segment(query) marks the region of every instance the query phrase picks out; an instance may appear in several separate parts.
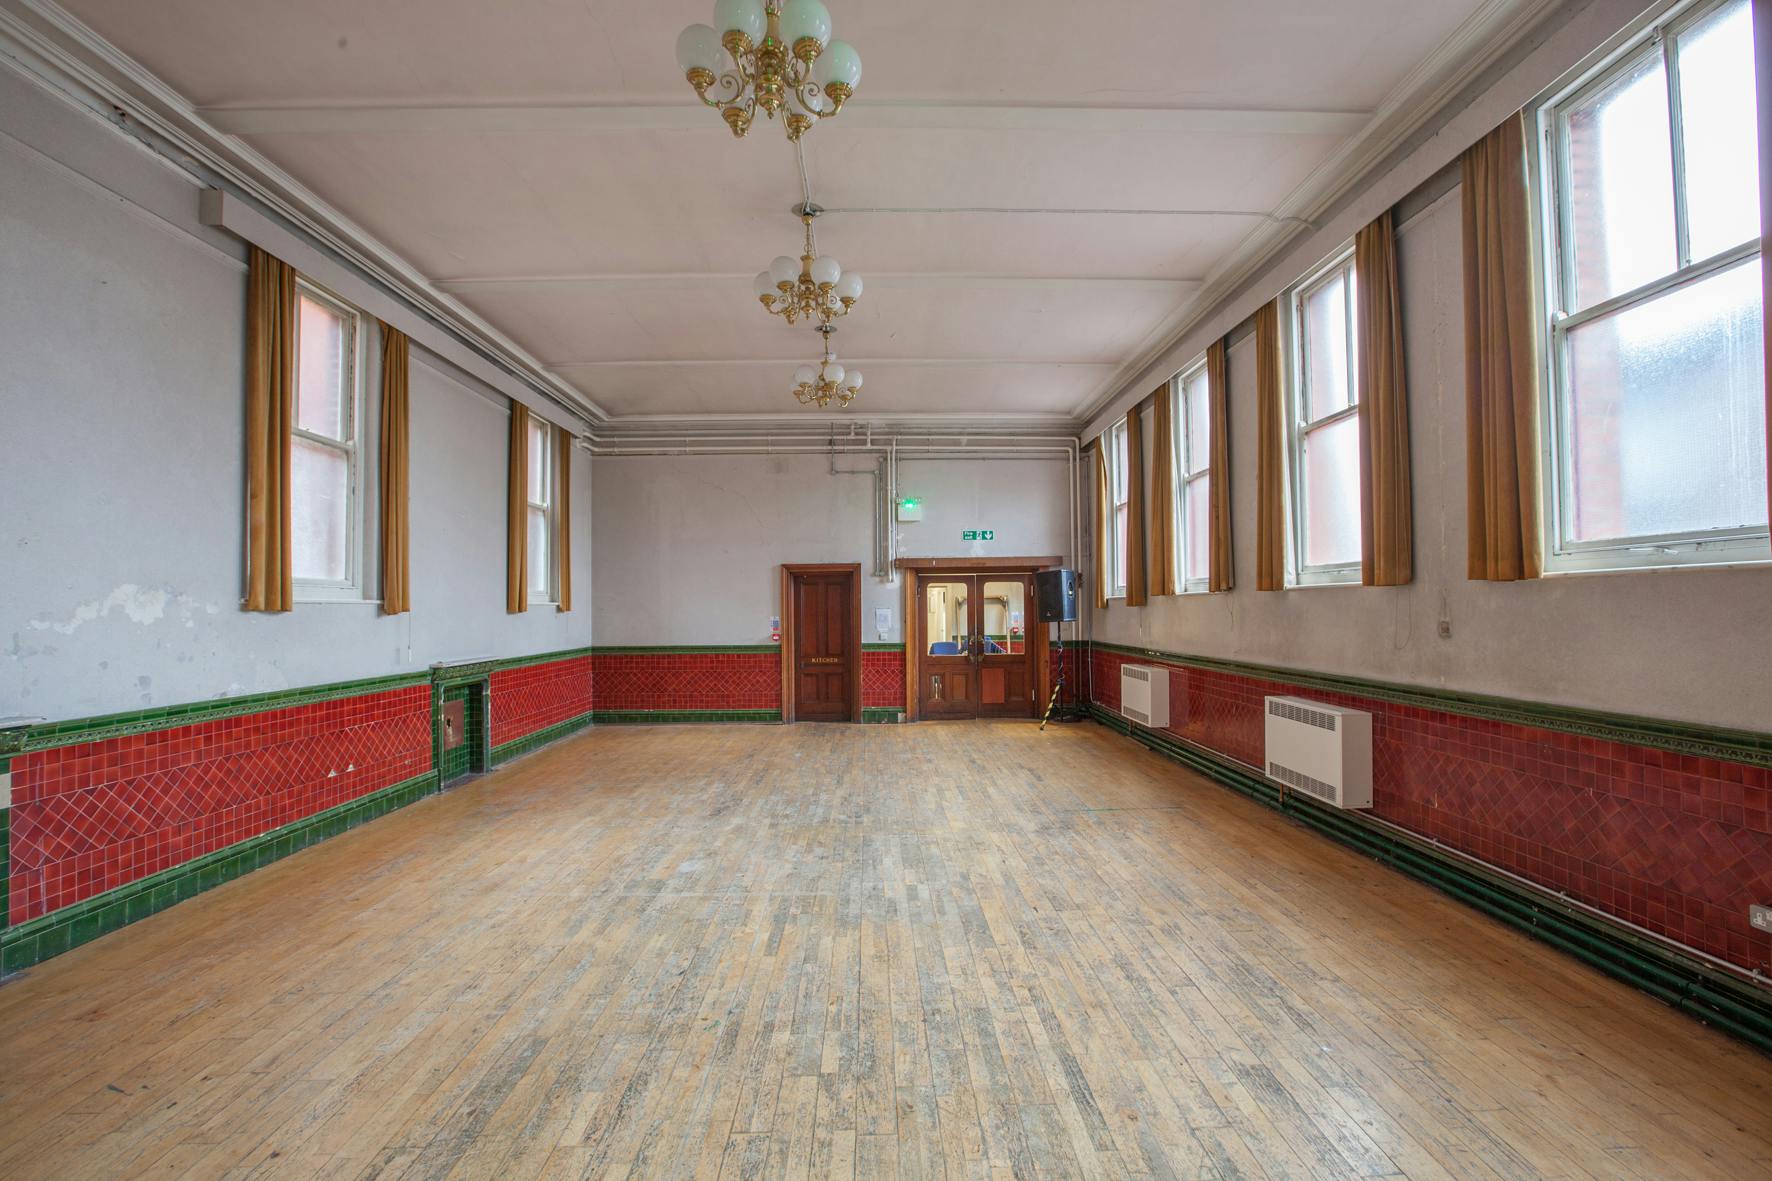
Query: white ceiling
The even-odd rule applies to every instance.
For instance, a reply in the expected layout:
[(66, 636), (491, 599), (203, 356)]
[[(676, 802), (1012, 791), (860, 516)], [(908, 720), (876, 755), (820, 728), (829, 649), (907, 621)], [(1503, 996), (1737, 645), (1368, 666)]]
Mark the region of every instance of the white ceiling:
[[(860, 50), (866, 73), (851, 106), (807, 135), (806, 164), (814, 199), (834, 211), (818, 221), (819, 247), (868, 279), (867, 292), (834, 341), (841, 357), (869, 375), (853, 413), (1081, 416), (1215, 294), (1213, 284), (1273, 237), (1274, 217), (1330, 183), (1331, 166), (1396, 122), (1397, 112), (1530, 0), (1243, 0), (1236, 4), (1140, 0), (1081, 6), (1070, 0), (976, 0), (970, 3), (828, 1), (836, 34)], [(615, 417), (795, 412), (788, 375), (819, 352), (816, 334), (763, 313), (748, 280), (776, 254), (798, 254), (798, 164), (778, 125), (761, 123), (737, 142), (682, 82), (672, 47), (682, 25), (710, 20), (711, 0), (639, 4), (599, 0), (156, 0), (64, 0), (65, 7), (196, 105), (209, 121), (279, 165)]]

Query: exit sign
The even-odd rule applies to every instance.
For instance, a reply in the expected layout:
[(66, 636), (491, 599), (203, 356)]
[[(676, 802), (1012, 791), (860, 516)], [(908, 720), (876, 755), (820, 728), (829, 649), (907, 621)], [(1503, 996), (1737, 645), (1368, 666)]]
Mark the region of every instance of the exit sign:
[(970, 529), (962, 531), (962, 541), (989, 541), (994, 540), (994, 530), (987, 529), (983, 530)]

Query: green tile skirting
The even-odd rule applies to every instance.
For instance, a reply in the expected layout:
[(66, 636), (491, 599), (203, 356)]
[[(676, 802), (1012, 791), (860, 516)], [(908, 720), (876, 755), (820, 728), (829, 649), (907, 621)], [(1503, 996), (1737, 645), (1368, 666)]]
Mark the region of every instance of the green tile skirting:
[(596, 724), (647, 724), (735, 722), (758, 723), (779, 723), (782, 715), (778, 709), (742, 709), (738, 710), (593, 710), (589, 718)]
[(1681, 952), (1676, 946), (1640, 933), (1411, 834), (1375, 822), (1361, 814), (1334, 809), (1298, 792), (1285, 792), (1255, 769), (1164, 732), (1138, 727), (1099, 706), (1084, 707), (1094, 720), (1175, 760), (1197, 772), (1281, 812), (1324, 835), (1384, 863), (1675, 1007), (1772, 1053), (1772, 988), (1758, 987)]
[(905, 710), (901, 707), (864, 707), (862, 713), (862, 723), (897, 723), (902, 720)]
[(1677, 753), (1772, 768), (1772, 733), (1737, 730), (1417, 686), (1368, 680), (1351, 676), (1244, 663), (1095, 641), (1086, 642), (1101, 650), (1174, 665), (1223, 672), (1489, 720), (1672, 751)]
[(510, 741), (492, 749), (490, 755), (491, 765), (496, 766), (577, 731), (592, 723), (594, 719), (593, 712), (587, 712)]
[(0, 970), (11, 972), (28, 967), (288, 855), (422, 798), (437, 789), (434, 771), (413, 778), (66, 907), (7, 930), (0, 938)]

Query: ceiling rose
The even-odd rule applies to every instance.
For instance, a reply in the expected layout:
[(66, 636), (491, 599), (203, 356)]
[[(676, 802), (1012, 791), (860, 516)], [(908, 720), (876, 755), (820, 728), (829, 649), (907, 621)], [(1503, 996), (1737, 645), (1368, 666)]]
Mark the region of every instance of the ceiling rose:
[(772, 120), (781, 111), (788, 139), (796, 142), (819, 119), (836, 115), (859, 83), (862, 63), (855, 49), (845, 41), (832, 41), (830, 12), (817, 0), (717, 0), (713, 25), (691, 25), (680, 34), (675, 49), (688, 81), (705, 104), (720, 111), (736, 138), (745, 136), (759, 108)]

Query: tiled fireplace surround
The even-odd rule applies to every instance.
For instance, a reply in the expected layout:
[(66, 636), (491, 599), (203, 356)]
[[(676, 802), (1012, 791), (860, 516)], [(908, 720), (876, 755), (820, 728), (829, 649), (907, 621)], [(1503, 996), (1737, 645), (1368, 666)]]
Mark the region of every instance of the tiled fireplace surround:
[[(1122, 662), (1164, 663), (1172, 676), (1173, 737), (1226, 760), (1261, 765), (1263, 695), (1292, 692), (1374, 713), (1375, 816), (1733, 965), (1768, 972), (1772, 940), (1748, 926), (1747, 904), (1772, 900), (1772, 736), (1701, 730), (1541, 707), (1238, 666), (1097, 644), (1091, 652), (1095, 705), (1114, 710)], [(3, 952), (6, 970), (21, 968), (436, 789), (434, 681), (423, 674), (48, 725), (0, 735), (0, 772), (11, 772), (10, 830)], [(502, 761), (593, 721), (775, 720), (781, 705), (778, 649), (767, 646), (595, 648), (487, 663), (491, 761)], [(899, 645), (868, 645), (863, 657), (864, 711), (869, 720), (892, 720), (904, 703), (904, 656)]]

